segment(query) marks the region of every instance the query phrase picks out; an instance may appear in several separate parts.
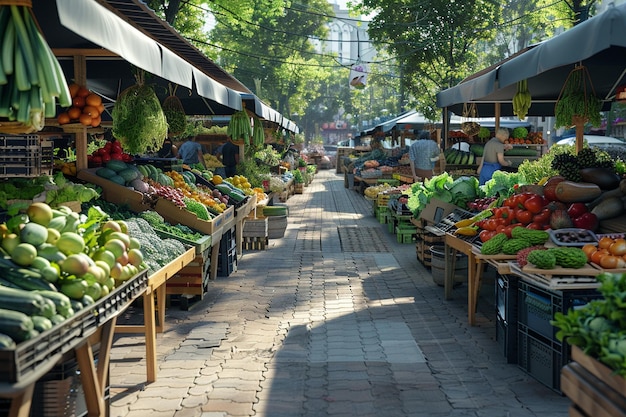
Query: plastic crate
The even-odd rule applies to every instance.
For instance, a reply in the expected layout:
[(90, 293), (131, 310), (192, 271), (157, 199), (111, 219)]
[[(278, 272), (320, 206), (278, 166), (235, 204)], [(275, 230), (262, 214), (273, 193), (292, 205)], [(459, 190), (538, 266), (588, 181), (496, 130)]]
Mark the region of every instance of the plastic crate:
[(533, 331), (551, 340), (556, 340), (555, 336), (558, 329), (550, 324), (556, 312), (566, 313), (570, 308), (579, 308), (585, 305), (591, 300), (601, 298), (601, 294), (595, 289), (547, 290), (523, 280), (519, 280), (518, 291), (518, 322), (526, 326)]
[(518, 276), (498, 275), (495, 281), (496, 319), (496, 339), (502, 350), (503, 354), (506, 358), (508, 363), (517, 363), (517, 303), (518, 299), (517, 290), (517, 286)]
[(542, 337), (525, 326), (518, 324), (518, 366), (528, 374), (546, 386), (560, 393), (560, 376), (561, 368), (566, 365), (569, 361), (570, 356), (568, 344), (561, 344)]
[(383, 207), (387, 208), (390, 197), (390, 195), (388, 194), (378, 194), (377, 199), (377, 206), (379, 207)]
[(0, 136), (0, 176), (5, 177), (36, 177), (42, 175), (51, 175), (54, 165), (54, 154), (53, 141), (40, 141), (39, 136), (33, 135), (27, 136)]
[(397, 226), (395, 230), (398, 243), (412, 243), (416, 234), (416, 227)]

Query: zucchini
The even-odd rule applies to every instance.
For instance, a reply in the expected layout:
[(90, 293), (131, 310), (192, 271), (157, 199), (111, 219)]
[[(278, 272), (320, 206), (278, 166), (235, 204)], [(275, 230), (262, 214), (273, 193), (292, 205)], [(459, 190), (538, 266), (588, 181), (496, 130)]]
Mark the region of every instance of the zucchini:
[(610, 219), (619, 216), (624, 213), (625, 209), (624, 204), (621, 197), (609, 197), (600, 203), (591, 210), (591, 213), (595, 214), (599, 221)]
[(15, 349), (16, 347), (15, 341), (12, 338), (5, 334), (0, 333), (0, 350), (5, 349)]
[(0, 287), (0, 305), (5, 309), (19, 311), (30, 316), (39, 315), (37, 316), (52, 317), (56, 312), (56, 308), (53, 304), (49, 304), (43, 297), (35, 292), (21, 289), (16, 289), (4, 287)]
[(592, 201), (601, 195), (602, 191), (598, 185), (592, 183), (576, 182), (566, 180), (558, 183), (555, 190), (555, 196), (557, 200), (566, 203), (572, 203), (577, 202), (586, 203)]
[(45, 280), (38, 272), (25, 268), (8, 266), (5, 258), (0, 263), (0, 276), (2, 276), (4, 280), (9, 282), (25, 290), (56, 290), (56, 287), (51, 283)]
[(21, 289), (21, 287), (12, 283), (12, 282), (6, 280), (1, 277), (0, 278), (0, 286), (5, 287), (17, 289)]
[(504, 152), (505, 157), (506, 156), (523, 156), (536, 157), (537, 155), (537, 149), (535, 149), (524, 147), (518, 147), (514, 146), (513, 148)]
[(64, 294), (60, 292), (56, 291), (42, 290), (35, 291), (42, 296), (49, 299), (54, 302), (57, 312), (61, 315), (66, 318), (71, 317), (74, 313), (72, 306), (71, 300)]
[(4, 309), (0, 309), (0, 333), (5, 334), (13, 339), (17, 343), (27, 340), (30, 336), (32, 331), (34, 331), (34, 324), (31, 318), (27, 315), (21, 312)]
[(55, 314), (54, 316), (50, 318), (50, 320), (54, 326), (61, 323), (65, 321), (66, 319), (63, 315), (59, 314)]
[(52, 328), (54, 326), (53, 325), (52, 321), (48, 318), (41, 316), (34, 315), (36, 316), (31, 316), (31, 320), (33, 321), (34, 326), (34, 330), (35, 330), (41, 333)]

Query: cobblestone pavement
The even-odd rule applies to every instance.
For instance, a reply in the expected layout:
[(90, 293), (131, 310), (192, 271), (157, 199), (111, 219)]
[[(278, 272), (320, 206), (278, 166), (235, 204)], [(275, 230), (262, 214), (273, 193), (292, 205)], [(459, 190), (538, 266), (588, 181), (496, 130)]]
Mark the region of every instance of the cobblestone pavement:
[[(158, 336), (158, 381), (146, 385), (145, 351), (143, 337), (116, 334), (110, 367), (111, 417), (212, 417), (257, 416), (269, 417), (376, 416), (450, 416), (519, 417), (536, 416), (567, 417), (569, 400), (543, 385), (506, 360), (495, 336), (493, 281), (484, 280), (475, 327), (467, 326), (467, 286), (456, 287), (453, 300), (443, 301), (443, 289), (433, 283), (432, 277), (416, 258), (415, 244), (401, 244), (373, 217), (371, 204), (355, 191), (344, 188), (343, 178), (332, 171), (320, 171), (305, 193), (288, 198), (288, 226), (284, 238), (271, 240), (266, 251), (244, 251), (233, 274), (210, 282), (207, 294), (186, 312), (172, 302), (166, 311), (166, 331)], [(140, 308), (131, 308), (125, 315), (140, 315)]]

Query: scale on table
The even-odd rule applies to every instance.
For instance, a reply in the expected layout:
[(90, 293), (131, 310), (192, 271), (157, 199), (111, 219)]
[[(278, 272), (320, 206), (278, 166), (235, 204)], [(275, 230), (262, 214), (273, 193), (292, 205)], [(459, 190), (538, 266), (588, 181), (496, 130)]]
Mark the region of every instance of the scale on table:
[[(438, 217), (436, 212), (435, 218), (440, 220), (434, 225), (429, 225), (425, 226), (425, 230), (437, 236), (445, 236), (446, 233), (455, 228), (455, 223), (461, 220), (470, 218), (475, 214), (468, 211), (458, 208), (449, 213), (446, 217), (442, 218), (442, 213)], [(457, 237), (470, 243), (474, 243), (477, 239), (477, 236), (465, 236), (457, 235)]]

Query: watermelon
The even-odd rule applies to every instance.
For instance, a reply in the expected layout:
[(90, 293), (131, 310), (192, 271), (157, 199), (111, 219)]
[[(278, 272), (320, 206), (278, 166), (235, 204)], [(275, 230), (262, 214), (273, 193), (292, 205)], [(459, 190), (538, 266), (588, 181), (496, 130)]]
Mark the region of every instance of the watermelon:
[(96, 175), (103, 178), (109, 179), (114, 176), (117, 175), (116, 172), (110, 169), (105, 167), (101, 167), (96, 170)]
[(112, 159), (106, 163), (106, 168), (108, 168), (118, 173), (128, 168), (127, 164), (120, 160), (116, 160)]

